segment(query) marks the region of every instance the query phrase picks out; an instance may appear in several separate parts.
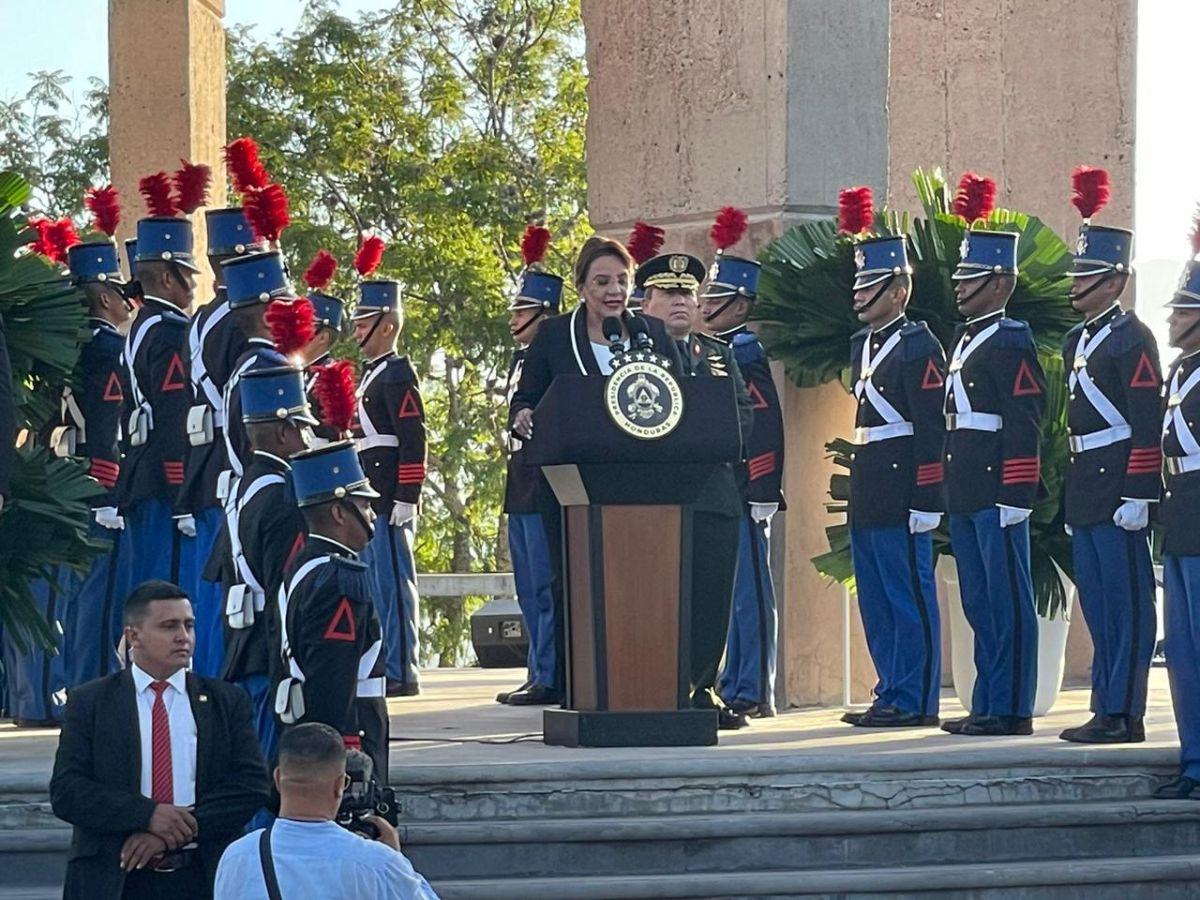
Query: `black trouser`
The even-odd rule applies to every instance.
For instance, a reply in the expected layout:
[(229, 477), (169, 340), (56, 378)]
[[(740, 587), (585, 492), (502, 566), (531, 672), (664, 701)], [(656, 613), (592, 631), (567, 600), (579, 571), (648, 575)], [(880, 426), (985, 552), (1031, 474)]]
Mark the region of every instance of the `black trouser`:
[(170, 872), (156, 872), (147, 868), (127, 873), (121, 900), (207, 900), (213, 896), (212, 886), (208, 881), (205, 866), (197, 862), (188, 867)]
[(697, 708), (713, 708), (720, 705), (716, 698), (715, 684), (727, 639), (739, 546), (739, 517), (694, 510), (693, 518), (691, 626), (690, 635), (690, 672), (692, 707)]
[(372, 758), (377, 782), (382, 786), (388, 785), (388, 763), (390, 724), (385, 699), (377, 697), (371, 698), (358, 697), (355, 702), (358, 725), (362, 735), (362, 751)]

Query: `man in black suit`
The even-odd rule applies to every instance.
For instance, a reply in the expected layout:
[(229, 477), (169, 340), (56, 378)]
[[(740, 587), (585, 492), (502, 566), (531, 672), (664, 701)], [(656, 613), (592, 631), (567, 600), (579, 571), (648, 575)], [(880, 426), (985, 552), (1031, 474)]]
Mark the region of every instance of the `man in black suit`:
[(194, 646), (194, 617), (189, 599), (178, 585), (153, 580), (134, 589), (124, 608), (125, 638), (133, 659), (130, 669), (87, 683), (70, 693), (50, 787), (52, 807), (56, 815), (74, 826), (64, 889), (64, 899), (168, 898), (175, 900), (210, 898), (217, 864), (225, 846), (241, 834), (246, 821), (268, 801), (267, 770), (255, 735), (248, 698), (237, 686), (192, 675), (186, 671)]

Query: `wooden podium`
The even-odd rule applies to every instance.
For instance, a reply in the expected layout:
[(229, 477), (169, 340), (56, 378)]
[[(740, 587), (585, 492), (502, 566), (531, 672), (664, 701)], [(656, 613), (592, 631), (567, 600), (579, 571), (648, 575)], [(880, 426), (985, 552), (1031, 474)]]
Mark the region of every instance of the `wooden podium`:
[(564, 746), (652, 746), (711, 745), (717, 742), (717, 711), (690, 709), (691, 554), (704, 550), (693, 546), (691, 504), (720, 465), (739, 460), (740, 442), (732, 381), (724, 378), (688, 379), (681, 384), (685, 412), (672, 433), (653, 441), (627, 435), (611, 421), (604, 405), (604, 378), (560, 375), (537, 407), (535, 436), (528, 446), (528, 461), (541, 466), (562, 510), (564, 611), (567, 657), (565, 708), (544, 711), (544, 742)]

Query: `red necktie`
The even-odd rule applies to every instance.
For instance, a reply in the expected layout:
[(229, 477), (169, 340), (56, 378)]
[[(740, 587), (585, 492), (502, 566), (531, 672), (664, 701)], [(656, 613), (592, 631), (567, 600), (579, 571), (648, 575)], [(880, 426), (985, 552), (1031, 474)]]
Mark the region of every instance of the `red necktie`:
[(150, 688), (156, 694), (152, 708), (152, 781), (151, 799), (158, 803), (173, 804), (174, 798), (170, 729), (168, 714), (162, 694), (168, 686), (168, 682), (160, 681), (151, 684)]

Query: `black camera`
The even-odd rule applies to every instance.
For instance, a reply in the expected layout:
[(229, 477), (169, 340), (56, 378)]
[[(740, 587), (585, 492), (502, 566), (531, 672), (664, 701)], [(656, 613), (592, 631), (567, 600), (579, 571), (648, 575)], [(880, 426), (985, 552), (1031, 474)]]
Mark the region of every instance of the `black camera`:
[(370, 815), (377, 815), (394, 826), (398, 825), (399, 808), (396, 802), (395, 791), (389, 787), (380, 787), (374, 775), (372, 759), (362, 751), (350, 749), (347, 753), (346, 768), (349, 783), (344, 793), (336, 818), (337, 823), (348, 830), (373, 840), (379, 837), (379, 829), (365, 818)]

